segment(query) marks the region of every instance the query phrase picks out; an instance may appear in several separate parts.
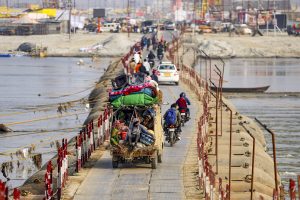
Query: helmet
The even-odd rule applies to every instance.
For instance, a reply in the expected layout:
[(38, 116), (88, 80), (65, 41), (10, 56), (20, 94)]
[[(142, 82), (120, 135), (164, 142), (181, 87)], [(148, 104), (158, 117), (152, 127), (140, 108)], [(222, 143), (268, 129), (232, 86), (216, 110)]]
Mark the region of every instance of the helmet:
[(183, 91), (181, 94), (180, 92), (180, 97), (185, 97), (186, 95)]
[(174, 102), (171, 106), (171, 108), (176, 108), (177, 104), (175, 103)]

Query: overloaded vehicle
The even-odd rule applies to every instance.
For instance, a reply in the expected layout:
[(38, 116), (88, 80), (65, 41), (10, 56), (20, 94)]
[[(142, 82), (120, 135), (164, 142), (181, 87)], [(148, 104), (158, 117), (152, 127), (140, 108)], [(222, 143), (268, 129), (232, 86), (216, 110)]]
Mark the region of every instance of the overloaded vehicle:
[(159, 83), (175, 83), (175, 85), (178, 85), (179, 83), (179, 71), (175, 65), (170, 62), (162, 62), (162, 63), (158, 65), (157, 70), (157, 74)]
[[(117, 168), (120, 163), (143, 163), (150, 164), (153, 169), (157, 168), (157, 163), (162, 162), (163, 141), (164, 141), (163, 131), (161, 123), (161, 113), (160, 104), (162, 100), (162, 93), (159, 89), (157, 84), (155, 81), (151, 81), (139, 84), (132, 84), (127, 81), (127, 77), (124, 75), (115, 79), (112, 84), (114, 88), (109, 93), (109, 100), (114, 112), (112, 120), (111, 137), (110, 142), (111, 146), (112, 164), (113, 168)], [(123, 82), (119, 80), (123, 78)]]

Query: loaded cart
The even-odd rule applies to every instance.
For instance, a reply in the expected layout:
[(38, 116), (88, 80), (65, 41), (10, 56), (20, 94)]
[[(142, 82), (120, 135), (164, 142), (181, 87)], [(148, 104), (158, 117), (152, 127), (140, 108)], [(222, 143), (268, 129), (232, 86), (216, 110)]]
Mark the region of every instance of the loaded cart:
[[(158, 163), (162, 162), (163, 140), (163, 131), (161, 123), (161, 113), (159, 105), (156, 104), (151, 106), (123, 106), (118, 108), (114, 110), (113, 121), (113, 125), (111, 133), (111, 148), (112, 162), (113, 168), (117, 168), (120, 163), (142, 163), (151, 164), (152, 169), (156, 169)], [(128, 135), (127, 135), (130, 129), (134, 119), (139, 119), (139, 124), (141, 128), (141, 131), (138, 139), (131, 143)]]

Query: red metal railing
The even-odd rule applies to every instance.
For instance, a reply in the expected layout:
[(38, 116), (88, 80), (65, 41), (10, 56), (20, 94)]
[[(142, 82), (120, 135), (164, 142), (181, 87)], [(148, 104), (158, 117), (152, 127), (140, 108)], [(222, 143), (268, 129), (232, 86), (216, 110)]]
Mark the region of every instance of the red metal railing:
[[(104, 140), (109, 140), (111, 128), (111, 120), (113, 112), (111, 108), (106, 107), (102, 114), (100, 114), (97, 120), (89, 122), (86, 127), (82, 129), (75, 139), (76, 143), (75, 145), (76, 149), (76, 172), (79, 172), (82, 167), (83, 167), (90, 157), (93, 151), (98, 147), (103, 144)], [(58, 174), (57, 179), (57, 189), (54, 193), (53, 188), (53, 168), (51, 160), (48, 162), (46, 171), (45, 176), (45, 199), (47, 200), (54, 199), (56, 194), (56, 199), (62, 199), (62, 190), (65, 186), (68, 178), (68, 167), (67, 144), (67, 140), (63, 138), (62, 143), (62, 147), (58, 148), (57, 167)], [(133, 55), (134, 51), (140, 51), (140, 43), (136, 43), (130, 50), (121, 60), (124, 68), (124, 72), (128, 75), (130, 74), (128, 63), (129, 58)]]
[(18, 188), (14, 188), (12, 192), (12, 199), (9, 194), (9, 189), (5, 182), (2, 182), (0, 179), (0, 200), (7, 200), (11, 199), (16, 200), (20, 200), (20, 196), (21, 196), (20, 190)]
[[(199, 183), (200, 188), (204, 190), (205, 194), (205, 199), (212, 199), (217, 198), (226, 200), (230, 199), (231, 183), (231, 157), (232, 152), (231, 148), (232, 144), (232, 122), (233, 114), (231, 108), (222, 101), (222, 91), (225, 62), (221, 58), (221, 63), (222, 67), (221, 70), (215, 65), (216, 71), (212, 69), (212, 61), (208, 55), (203, 51), (201, 51), (203, 57), (209, 60), (207, 63), (205, 75), (206, 79), (202, 79), (194, 69), (182, 64), (178, 64), (178, 59), (175, 58), (175, 53), (178, 53), (179, 39), (175, 38), (168, 46), (169, 58), (173, 63), (177, 63), (180, 70), (180, 80), (185, 84), (197, 95), (198, 99), (202, 101), (203, 107), (203, 114), (200, 118), (198, 124), (197, 146), (198, 150)], [(209, 118), (208, 109), (208, 102), (210, 102), (213, 95), (217, 102), (216, 111), (217, 113), (220, 108), (221, 116), (221, 125), (222, 123), (222, 107), (225, 106), (227, 111), (230, 111), (230, 135), (229, 170), (229, 182), (225, 186), (225, 188), (222, 187), (222, 179), (218, 178), (218, 186), (216, 189), (216, 175), (208, 161), (208, 153), (206, 152), (204, 147), (208, 140), (208, 122)], [(274, 163), (274, 176), (275, 186), (273, 194), (273, 199), (283, 199), (284, 191), (279, 192), (278, 188), (282, 188), (284, 187), (278, 187), (277, 176), (275, 138), (274, 133), (272, 132)], [(214, 83), (207, 80), (212, 80), (212, 72), (214, 71), (219, 76), (219, 80), (216, 93), (211, 92), (210, 88)], [(294, 180), (290, 179), (289, 191), (290, 199), (296, 199), (296, 184)], [(253, 193), (254, 189), (253, 185), (254, 167), (254, 162), (252, 157), (252, 171), (251, 198), (253, 198)], [(298, 194), (300, 200), (300, 176), (298, 176)], [(253, 151), (255, 151), (255, 138), (253, 137)], [(222, 124), (220, 128), (222, 134)], [(261, 195), (260, 199), (264, 199)], [(216, 119), (217, 121), (218, 116), (217, 114)], [(218, 132), (217, 128), (216, 132)]]

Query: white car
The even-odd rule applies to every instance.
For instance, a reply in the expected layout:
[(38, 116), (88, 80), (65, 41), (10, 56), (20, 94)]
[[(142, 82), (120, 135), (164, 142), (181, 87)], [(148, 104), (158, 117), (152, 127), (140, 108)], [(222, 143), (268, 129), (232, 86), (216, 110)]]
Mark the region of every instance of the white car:
[(159, 83), (166, 82), (171, 82), (176, 84), (177, 86), (179, 83), (179, 72), (176, 67), (175, 65), (170, 62), (162, 62), (157, 68), (157, 74)]
[(103, 32), (114, 32), (114, 33), (119, 31), (121, 26), (120, 25), (119, 23), (107, 23), (103, 24), (100, 28), (100, 31)]

